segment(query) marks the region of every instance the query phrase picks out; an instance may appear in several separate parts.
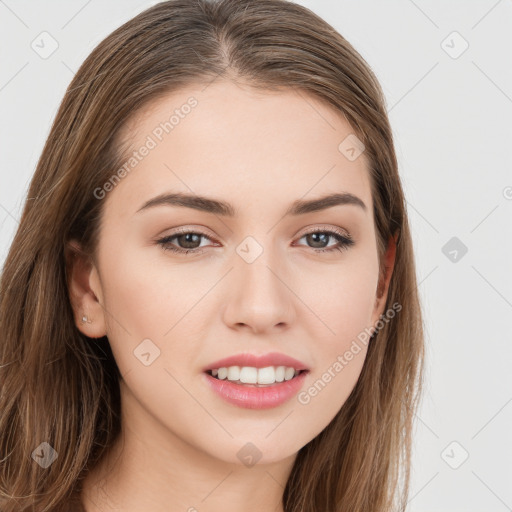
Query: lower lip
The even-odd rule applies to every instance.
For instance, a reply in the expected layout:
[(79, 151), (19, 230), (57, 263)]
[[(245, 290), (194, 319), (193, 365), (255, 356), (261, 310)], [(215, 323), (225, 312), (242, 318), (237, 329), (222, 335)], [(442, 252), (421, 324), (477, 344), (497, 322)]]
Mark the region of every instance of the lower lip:
[(221, 380), (213, 377), (207, 373), (203, 374), (209, 386), (221, 397), (231, 404), (244, 408), (253, 409), (266, 409), (276, 407), (284, 403), (296, 395), (302, 386), (308, 371), (304, 371), (290, 380), (263, 387), (259, 387), (241, 384), (236, 384), (226, 379)]

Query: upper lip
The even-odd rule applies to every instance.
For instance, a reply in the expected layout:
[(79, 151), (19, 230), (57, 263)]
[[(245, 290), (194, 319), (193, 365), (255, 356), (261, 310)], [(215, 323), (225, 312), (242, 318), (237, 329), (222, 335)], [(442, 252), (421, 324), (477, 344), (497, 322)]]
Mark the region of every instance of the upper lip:
[(243, 367), (243, 366), (250, 367), (263, 368), (271, 366), (279, 366), (292, 367), (297, 370), (307, 370), (309, 369), (306, 364), (296, 359), (281, 353), (272, 352), (266, 354), (260, 355), (245, 353), (238, 354), (221, 359), (211, 363), (203, 368), (203, 372), (214, 369), (218, 369), (222, 367), (238, 366)]

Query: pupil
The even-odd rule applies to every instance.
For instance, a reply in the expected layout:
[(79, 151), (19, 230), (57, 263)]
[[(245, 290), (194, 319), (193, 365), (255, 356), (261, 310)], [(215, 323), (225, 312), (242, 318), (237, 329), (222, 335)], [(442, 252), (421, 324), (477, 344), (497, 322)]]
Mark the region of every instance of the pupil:
[[(329, 237), (330, 236), (325, 233), (313, 233), (307, 236), (314, 238), (313, 239), (313, 244), (318, 243), (318, 239), (321, 238), (325, 239), (322, 241), (325, 243), (327, 243)], [(324, 247), (323, 245), (320, 247)]]
[[(185, 246), (187, 248), (194, 248), (193, 243), (194, 245), (194, 241), (190, 240), (191, 237), (195, 237), (198, 238), (199, 236), (199, 235), (192, 233), (188, 233), (180, 236), (180, 238), (185, 238)], [(187, 244), (192, 244), (192, 247), (186, 245)], [(197, 244), (197, 239), (196, 242)]]

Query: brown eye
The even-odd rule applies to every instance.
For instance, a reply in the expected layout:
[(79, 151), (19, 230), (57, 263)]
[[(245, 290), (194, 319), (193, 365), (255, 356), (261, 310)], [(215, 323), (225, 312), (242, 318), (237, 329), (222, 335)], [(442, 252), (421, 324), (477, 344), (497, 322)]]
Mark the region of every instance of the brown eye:
[(185, 249), (193, 249), (198, 248), (197, 244), (200, 243), (202, 235), (195, 233), (188, 233), (186, 234), (178, 235), (174, 237), (178, 241), (180, 246)]
[[(180, 232), (169, 235), (158, 240), (157, 243), (165, 250), (169, 250), (173, 252), (186, 254), (190, 253), (194, 253), (198, 254), (202, 252), (200, 243), (202, 238), (209, 240), (212, 240), (207, 236), (200, 232), (182, 230)], [(172, 243), (172, 240), (176, 240), (178, 243)]]

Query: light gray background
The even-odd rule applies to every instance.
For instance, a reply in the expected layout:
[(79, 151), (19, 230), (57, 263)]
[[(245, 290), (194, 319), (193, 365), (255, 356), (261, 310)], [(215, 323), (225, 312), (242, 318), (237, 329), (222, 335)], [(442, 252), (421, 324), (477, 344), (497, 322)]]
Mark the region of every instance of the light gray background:
[[(421, 294), (427, 330), (427, 386), (417, 421), (410, 512), (500, 512), (512, 509), (512, 269), (512, 157), (510, 152), (512, 108), (512, 0), (451, 1), (303, 0), (298, 2), (319, 14), (352, 43), (374, 70), (386, 95), (413, 232)], [(15, 231), (27, 188), (59, 104), (75, 71), (97, 43), (121, 24), (155, 2), (136, 0), (44, 1), (0, 0), (0, 154), (0, 263), (4, 260)], [(43, 60), (30, 46), (43, 31), (48, 31), (60, 46), (51, 56)], [(458, 57), (465, 40), (470, 47)], [(455, 246), (442, 249), (455, 236)], [(465, 255), (460, 250), (461, 242), (469, 249)]]

